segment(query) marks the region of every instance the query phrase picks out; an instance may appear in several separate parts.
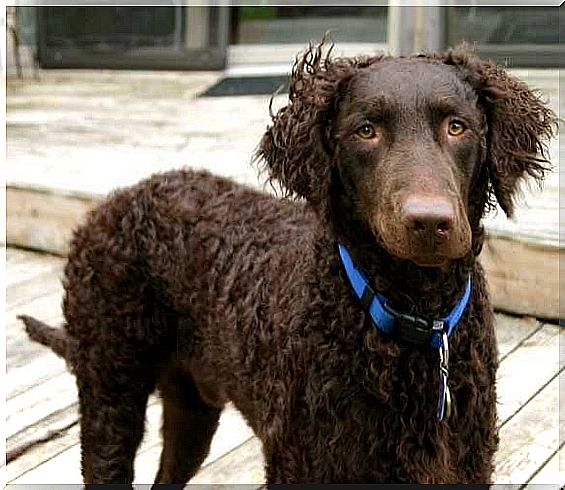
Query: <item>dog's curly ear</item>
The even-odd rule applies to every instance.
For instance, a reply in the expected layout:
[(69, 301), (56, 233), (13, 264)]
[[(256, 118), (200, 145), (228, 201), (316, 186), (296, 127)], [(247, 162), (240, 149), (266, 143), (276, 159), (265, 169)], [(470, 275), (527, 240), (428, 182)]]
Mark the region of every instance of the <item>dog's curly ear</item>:
[(501, 68), (492, 63), (484, 65), (485, 84), (482, 90), (486, 108), (489, 129), (487, 136), (487, 150), (490, 178), (494, 194), (504, 212), (510, 217), (513, 212), (515, 195), (521, 180), (529, 176), (539, 181), (543, 179), (545, 171), (550, 170), (550, 163), (547, 158), (547, 144), (557, 131), (557, 119), (555, 115), (540, 98), (538, 94), (528, 88), (525, 83), (509, 75)]
[(521, 180), (531, 176), (539, 182), (543, 179), (545, 173), (551, 167), (547, 157), (547, 144), (557, 131), (557, 117), (535, 91), (529, 89), (526, 83), (517, 79), (491, 61), (482, 61), (470, 53), (455, 49), (446, 54), (446, 63), (457, 65), (466, 69), (468, 80), (475, 88), (485, 109), (487, 124), (486, 147), (486, 157), (491, 185), (491, 191), (507, 216), (512, 217), (514, 202)]
[(324, 208), (331, 179), (334, 148), (332, 137), (332, 122), (336, 113), (341, 89), (361, 64), (362, 60), (346, 58), (330, 59), (332, 45), (326, 51), (323, 39), (319, 45), (312, 45), (296, 60), (292, 70), (289, 91), (289, 104), (272, 116), (272, 125), (268, 127), (260, 143), (256, 156), (257, 160), (262, 160), (262, 167), (268, 173), (270, 181), (276, 180), (281, 184), (287, 196), (296, 196), (304, 198), (314, 205), (314, 209)]
[(329, 52), (324, 58), (323, 43), (317, 46), (310, 45), (303, 55), (296, 59), (292, 69), (289, 91), (289, 103), (275, 115), (271, 114), (272, 124), (267, 130), (260, 143), (257, 156), (262, 159), (270, 181), (276, 180), (281, 184), (286, 196), (298, 196), (316, 204), (321, 197), (317, 195), (317, 191), (323, 192), (324, 182), (330, 178), (332, 151), (330, 147), (331, 116), (338, 80), (333, 76)]

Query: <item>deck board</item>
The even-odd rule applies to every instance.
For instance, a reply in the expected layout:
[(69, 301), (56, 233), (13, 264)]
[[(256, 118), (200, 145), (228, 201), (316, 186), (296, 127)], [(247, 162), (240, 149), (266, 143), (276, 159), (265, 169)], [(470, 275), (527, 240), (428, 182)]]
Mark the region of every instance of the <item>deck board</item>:
[(553, 453), (559, 446), (559, 412), (557, 408), (559, 401), (559, 382), (556, 378), (539, 392), (509, 423), (502, 427), (500, 435), (501, 442), (499, 450), (496, 456), (496, 469), (494, 481), (501, 484), (522, 484), (528, 481)]
[[(67, 372), (63, 361), (41, 346), (31, 348), (15, 318), (16, 312), (36, 314), (39, 318), (55, 322), (61, 318), (60, 305), (61, 289), (58, 274), (63, 264), (60, 259), (9, 249), (7, 255), (7, 273), (14, 269), (24, 279), (13, 281), (6, 291), (12, 303), (8, 323), (8, 357), (12, 360), (7, 377), (7, 428), (9, 453), (70, 425), (47, 442), (38, 442), (6, 466), (8, 481), (21, 484), (54, 483), (80, 483), (80, 450), (78, 442), (78, 425), (72, 425), (77, 416), (76, 391), (73, 377)], [(496, 481), (502, 483), (555, 483), (550, 480), (558, 477), (565, 481), (565, 475), (559, 467), (558, 449), (560, 445), (557, 412), (558, 390), (557, 373), (564, 368), (565, 356), (559, 357), (559, 351), (565, 344), (565, 330), (554, 325), (543, 324), (533, 318), (519, 318), (496, 314), (496, 331), (501, 361), (498, 383), (499, 417), (502, 426), (500, 450), (497, 457)], [(231, 407), (224, 411), (208, 458), (192, 482), (222, 484), (248, 483), (258, 486), (264, 481), (263, 460), (260, 445), (239, 413)], [(157, 469), (161, 446), (159, 432), (161, 409), (158, 397), (152, 395), (146, 418), (146, 432), (135, 463), (137, 484), (152, 482)], [(20, 288), (21, 284), (37, 283), (37, 288)], [(25, 273), (27, 266), (32, 273)]]
[(34, 299), (28, 303), (16, 309), (6, 311), (6, 323), (7, 339), (6, 343), (7, 355), (7, 370), (9, 371), (14, 368), (23, 366), (29, 362), (29, 360), (45, 352), (45, 347), (35, 343), (29, 342), (22, 323), (16, 319), (16, 315), (23, 313), (39, 318), (52, 326), (61, 322), (62, 318), (60, 309), (61, 295), (61, 291), (56, 291), (47, 295)]
[(51, 378), (67, 371), (67, 368), (64, 360), (58, 357), (44, 348), (42, 352), (32, 358), (25, 364), (19, 367), (10, 368), (5, 388), (8, 400), (38, 386), (42, 383)]
[(535, 490), (537, 485), (554, 485), (556, 490), (558, 487), (563, 485), (563, 479), (565, 472), (565, 443), (562, 443), (561, 448), (555, 452), (547, 462), (543, 466), (538, 473), (535, 474), (528, 483), (527, 490)]
[[(523, 341), (515, 351), (501, 362), (497, 375), (497, 384), (498, 414), (501, 422), (505, 423), (559, 371), (559, 336), (560, 328), (552, 325), (545, 325), (532, 336)], [(520, 379), (519, 383), (514, 382)]]
[(54, 269), (39, 272), (31, 278), (26, 280), (22, 280), (13, 285), (7, 292), (6, 297), (6, 310), (18, 314), (20, 313), (19, 308), (23, 305), (28, 305), (30, 301), (51, 294), (56, 290), (61, 291), (60, 287), (62, 276), (62, 269), (58, 264)]
[(58, 257), (48, 256), (44, 254), (31, 253), (28, 257), (22, 256), (14, 256), (12, 248), (8, 248), (7, 255), (7, 264), (6, 287), (15, 286), (22, 286), (20, 284), (35, 278), (41, 273), (48, 273), (61, 270), (65, 260)]
[(62, 410), (74, 404), (77, 399), (77, 390), (73, 376), (69, 372), (65, 372), (41, 383), (38, 387), (29, 390), (8, 400), (6, 404), (7, 414), (6, 420), (8, 429), (7, 434), (8, 438), (31, 425), (36, 421), (41, 420), (48, 414)]
[(521, 318), (505, 315), (498, 315), (496, 318), (497, 324), (496, 335), (499, 354), (499, 360), (503, 360), (524, 341), (542, 328), (542, 324), (534, 318), (528, 317)]

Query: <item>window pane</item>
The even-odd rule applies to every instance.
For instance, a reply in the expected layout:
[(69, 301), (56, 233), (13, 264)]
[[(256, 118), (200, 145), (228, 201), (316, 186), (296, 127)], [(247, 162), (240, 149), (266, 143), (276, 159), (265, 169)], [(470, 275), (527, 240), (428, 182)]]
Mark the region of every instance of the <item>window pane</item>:
[(172, 7), (46, 7), (47, 31), (47, 46), (55, 46), (90, 47), (94, 46), (123, 47), (127, 48), (138, 47), (167, 46), (176, 45), (181, 38), (183, 21), (180, 9)]
[(387, 7), (376, 7), (354, 6), (348, 7), (314, 6), (304, 7), (296, 6), (294, 7), (238, 7), (232, 9), (232, 18), (236, 23), (235, 31), (232, 35), (232, 42), (246, 44), (254, 44), (303, 43), (313, 40), (320, 40), (326, 31), (330, 31), (332, 39), (337, 42), (385, 42), (387, 30)]
[[(449, 44), (453, 45), (464, 40), (473, 43), (475, 42), (482, 45), (503, 44), (559, 44), (560, 8), (551, 7), (451, 7), (447, 9), (449, 22), (448, 31)], [(561, 11), (562, 17), (565, 11)]]

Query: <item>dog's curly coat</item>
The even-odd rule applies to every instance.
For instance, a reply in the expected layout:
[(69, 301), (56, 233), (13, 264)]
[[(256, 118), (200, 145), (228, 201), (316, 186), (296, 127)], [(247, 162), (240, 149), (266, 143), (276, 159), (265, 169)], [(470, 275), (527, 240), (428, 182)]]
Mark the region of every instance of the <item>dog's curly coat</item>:
[[(476, 259), (484, 242), (480, 217), (497, 201), (509, 215), (519, 180), (528, 175), (541, 179), (546, 162), (543, 143), (555, 130), (555, 116), (525, 85), (496, 66), (461, 50), (402, 59), (383, 57), (330, 59), (320, 46), (310, 47), (293, 68), (288, 105), (275, 114), (257, 152), (271, 178), (281, 183), (288, 194), (305, 200), (280, 200), (204, 172), (172, 171), (111, 195), (74, 234), (65, 273), (65, 333), (23, 316), (30, 335), (65, 357), (77, 378), (80, 396), (82, 467), (85, 482), (132, 482), (134, 455), (142, 437), (147, 396), (158, 386), (164, 402), (163, 450), (156, 482), (183, 483), (195, 474), (207, 454), (223, 406), (230, 400), (240, 410), (263, 444), (268, 482), (415, 482), (420, 483), (489, 482), (497, 442), (495, 396), (496, 350), (492, 313), (481, 268)], [(418, 89), (425, 100), (445, 79), (452, 98), (462, 97), (480, 116), (480, 126), (466, 142), (470, 149), (448, 161), (470, 166), (456, 175), (468, 188), (459, 195), (472, 235), (465, 254), (439, 267), (422, 267), (392, 254), (371, 222), (372, 195), (380, 195), (370, 172), (392, 173), (369, 161), (372, 153), (355, 149), (361, 144), (344, 130), (351, 93), (359, 88), (359, 77), (385, 67), (392, 74), (412, 67), (437, 77), (429, 89)], [(356, 262), (367, 271), (373, 285), (401, 309), (428, 317), (443, 316), (457, 301), (469, 272), (473, 281), (472, 299), (451, 341), (450, 386), (454, 402), (452, 417), (439, 423), (435, 415), (438, 382), (437, 351), (403, 344), (377, 331), (351, 292), (335, 249), (338, 238), (348, 246)], [(375, 88), (365, 82), (361, 90), (369, 98)], [(415, 167), (434, 166), (434, 161), (417, 161)], [(411, 141), (424, 140), (414, 128)], [(386, 95), (387, 85), (377, 88)]]

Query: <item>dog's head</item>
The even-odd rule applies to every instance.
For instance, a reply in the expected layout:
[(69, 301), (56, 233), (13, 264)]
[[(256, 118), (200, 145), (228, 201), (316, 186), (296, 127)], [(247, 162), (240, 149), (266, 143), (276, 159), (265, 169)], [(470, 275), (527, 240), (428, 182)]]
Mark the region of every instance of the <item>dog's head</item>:
[(556, 130), (556, 116), (524, 83), (512, 77), (492, 62), (484, 62), (462, 49), (451, 50), (441, 55), (421, 55), (408, 58), (377, 57), (332, 59), (324, 54), (321, 46), (310, 47), (296, 62), (292, 72), (288, 105), (277, 113), (262, 140), (258, 151), (271, 178), (279, 181), (289, 194), (308, 200), (321, 218), (331, 224), (339, 234), (348, 230), (369, 234), (394, 257), (410, 260), (421, 266), (438, 266), (471, 252), (474, 233), (480, 234), (480, 218), (496, 199), (507, 215), (511, 216), (520, 180), (528, 176), (540, 181), (547, 166), (544, 144)]

